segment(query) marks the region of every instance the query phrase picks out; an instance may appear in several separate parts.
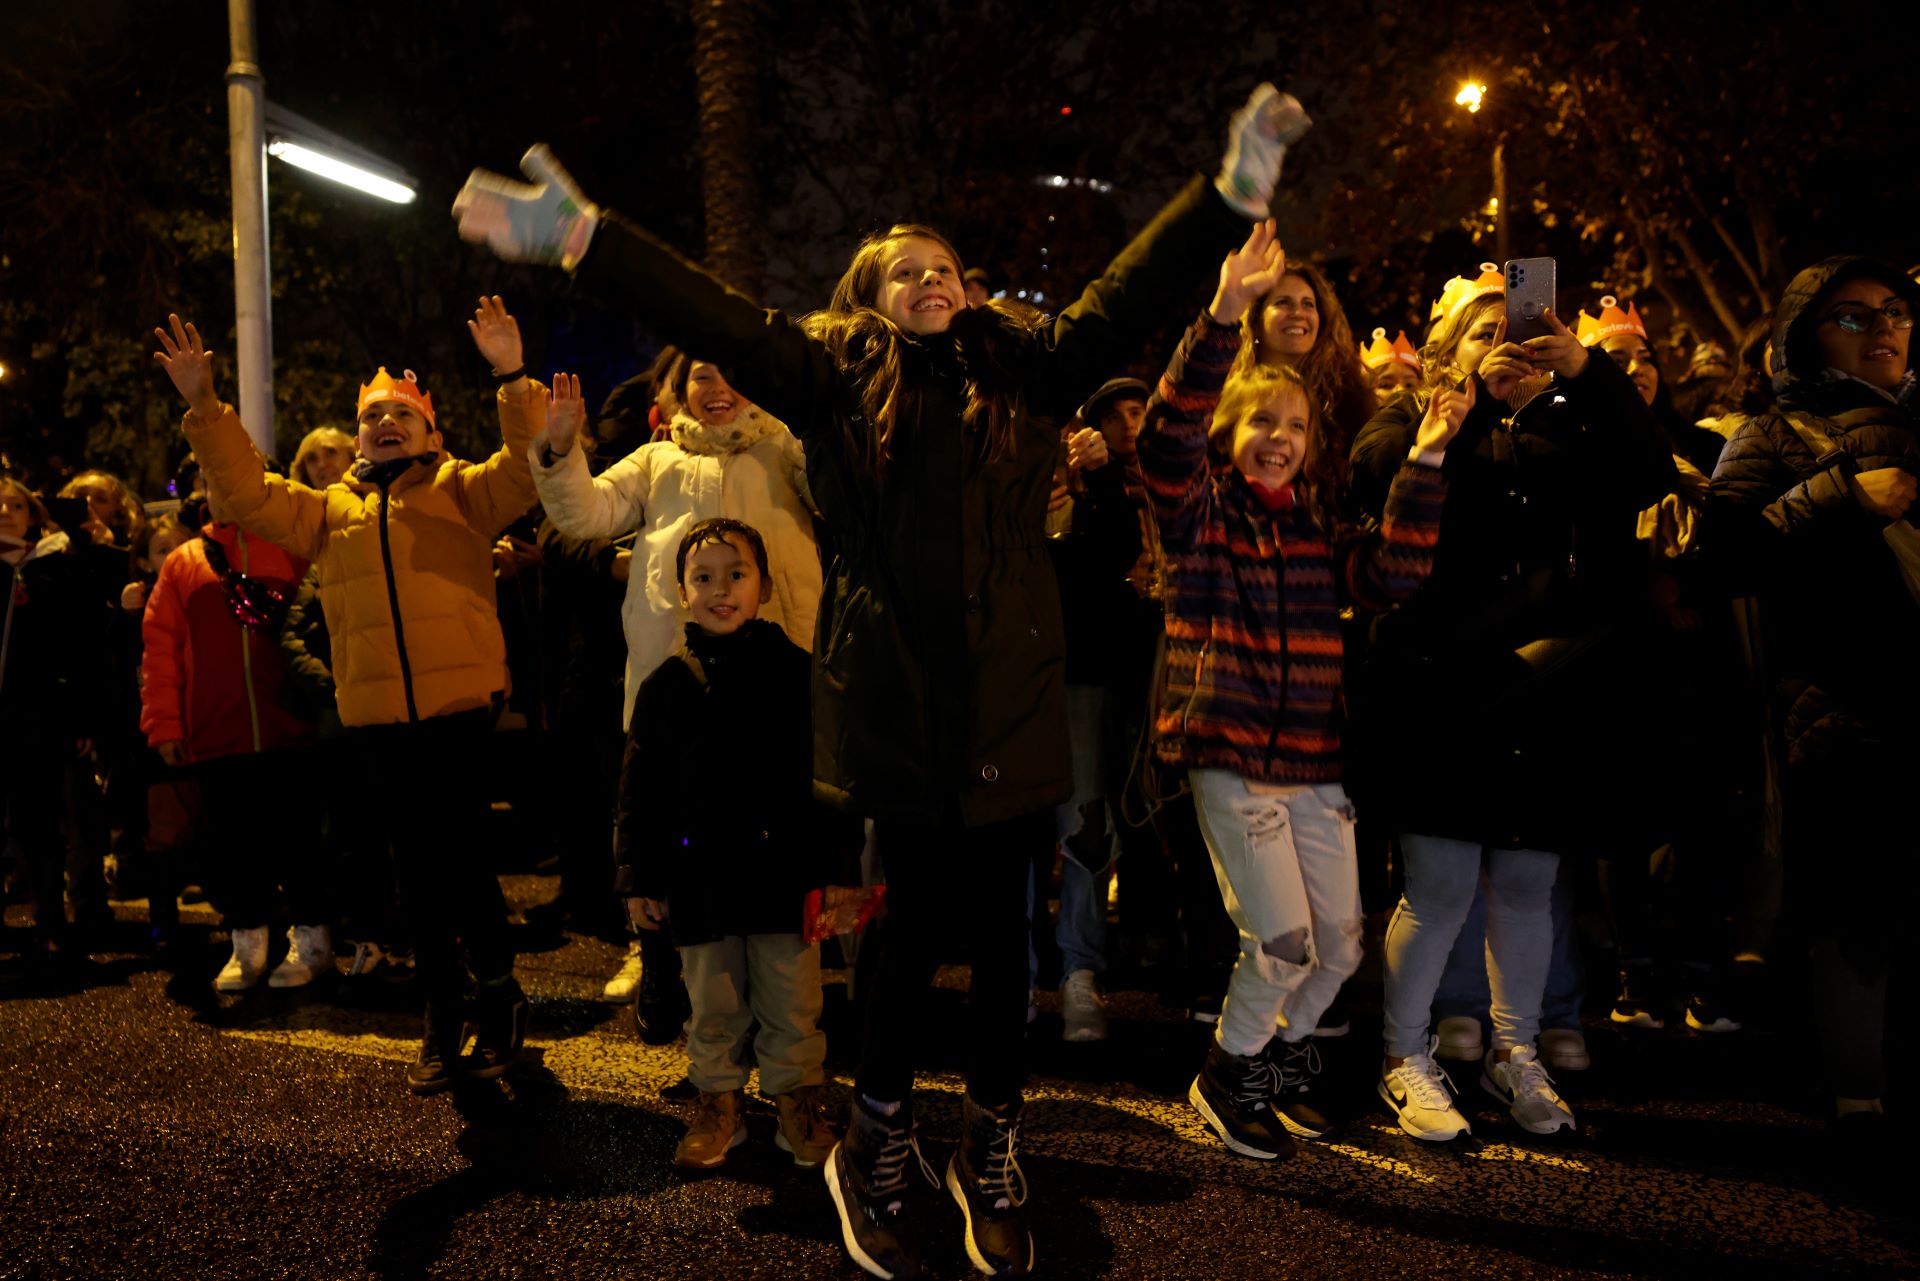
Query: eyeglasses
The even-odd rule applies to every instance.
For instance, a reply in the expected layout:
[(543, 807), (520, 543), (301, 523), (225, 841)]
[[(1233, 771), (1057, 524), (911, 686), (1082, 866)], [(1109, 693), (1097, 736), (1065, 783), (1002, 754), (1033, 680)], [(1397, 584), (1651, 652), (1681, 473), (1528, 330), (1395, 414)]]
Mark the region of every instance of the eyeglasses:
[(1907, 301), (1896, 299), (1877, 309), (1861, 303), (1844, 303), (1831, 309), (1823, 319), (1837, 324), (1843, 331), (1853, 334), (1864, 334), (1872, 328), (1875, 317), (1884, 315), (1894, 329), (1903, 330), (1912, 328), (1914, 321), (1912, 308)]

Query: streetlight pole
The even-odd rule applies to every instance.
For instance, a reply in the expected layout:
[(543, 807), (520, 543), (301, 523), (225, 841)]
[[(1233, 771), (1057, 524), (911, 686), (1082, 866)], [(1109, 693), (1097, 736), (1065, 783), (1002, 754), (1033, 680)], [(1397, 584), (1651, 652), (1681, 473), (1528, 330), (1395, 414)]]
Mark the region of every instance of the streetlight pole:
[(270, 456), (274, 448), (269, 240), (267, 234), (266, 154), (264, 128), (264, 80), (258, 64), (254, 0), (229, 0), (230, 62), (227, 71), (235, 281), (236, 359), (240, 416), (256, 446)]
[(1492, 153), (1493, 196), (1495, 217), (1496, 257), (1503, 264), (1510, 260), (1509, 231), (1509, 211), (1507, 197), (1506, 169), (1504, 152), (1505, 136), (1503, 132), (1496, 140)]

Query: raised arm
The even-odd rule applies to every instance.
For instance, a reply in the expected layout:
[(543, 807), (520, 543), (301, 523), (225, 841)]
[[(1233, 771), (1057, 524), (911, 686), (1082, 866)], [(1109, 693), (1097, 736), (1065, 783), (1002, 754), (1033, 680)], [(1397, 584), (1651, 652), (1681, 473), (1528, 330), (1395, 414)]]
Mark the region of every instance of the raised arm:
[(193, 326), (170, 314), (171, 331), (155, 329), (161, 348), (154, 356), (190, 406), (182, 425), (207, 481), (210, 495), (224, 512), (248, 531), (308, 561), (318, 559), (324, 544), (327, 501), (323, 493), (278, 476), (270, 476), (233, 408), (223, 403), (215, 391), (211, 357)]
[(596, 477), (592, 476), (583, 450), (575, 446), (586, 417), (584, 403), (577, 395), (555, 396), (548, 404), (545, 434), (534, 441), (529, 452), (532, 478), (546, 513), (560, 532), (570, 538), (611, 539), (644, 526), (651, 487), (650, 451), (673, 446), (646, 444)]
[(785, 314), (765, 309), (690, 262), (641, 227), (589, 202), (543, 144), (534, 146), (523, 156), (522, 169), (535, 182), (523, 184), (477, 168), (455, 200), (454, 211), (462, 238), (487, 244), (504, 259), (552, 264), (574, 272), (582, 284), (619, 302), (658, 336), (724, 368), (731, 383), (803, 437), (831, 413), (840, 383), (830, 355)]

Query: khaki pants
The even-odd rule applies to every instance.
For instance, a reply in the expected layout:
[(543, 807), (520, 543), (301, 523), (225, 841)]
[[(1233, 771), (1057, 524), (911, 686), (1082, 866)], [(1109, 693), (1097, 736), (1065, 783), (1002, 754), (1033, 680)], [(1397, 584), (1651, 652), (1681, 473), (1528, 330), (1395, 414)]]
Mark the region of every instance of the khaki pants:
[(825, 1036), (817, 1029), (823, 1003), (818, 945), (804, 945), (799, 934), (755, 934), (682, 948), (683, 977), (692, 1008), (688, 1045), (690, 1081), (703, 1092), (720, 1093), (745, 1087), (749, 1072), (736, 1058), (754, 1022), (760, 1026), (752, 1041), (762, 1094), (772, 1096), (824, 1081)]

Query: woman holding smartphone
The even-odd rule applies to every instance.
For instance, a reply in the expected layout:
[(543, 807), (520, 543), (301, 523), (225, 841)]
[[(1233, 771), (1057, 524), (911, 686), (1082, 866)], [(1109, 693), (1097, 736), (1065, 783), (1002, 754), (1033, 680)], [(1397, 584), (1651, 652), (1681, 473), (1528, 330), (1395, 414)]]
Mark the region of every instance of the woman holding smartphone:
[(1492, 271), (1448, 282), (1423, 351), (1423, 385), (1390, 401), (1357, 436), (1349, 476), (1355, 499), (1378, 516), (1394, 477), (1406, 462), (1427, 403), (1439, 388), (1476, 383), (1474, 405), (1443, 462), (1448, 487), (1433, 575), (1415, 600), (1373, 627), (1353, 729), (1359, 799), (1398, 833), (1406, 886), (1387, 933), (1385, 967), (1385, 1058), (1378, 1089), (1410, 1135), (1443, 1142), (1469, 1130), (1431, 1053), (1429, 1011), (1446, 961), (1484, 874), (1487, 886), (1487, 948), (1494, 1032), (1480, 1082), (1531, 1133), (1549, 1134), (1574, 1122), (1539, 1061), (1535, 1044), (1552, 943), (1551, 892), (1562, 854), (1597, 852), (1644, 808), (1616, 785), (1638, 727), (1629, 704), (1595, 701), (1620, 687), (1600, 676), (1620, 667), (1619, 633), (1642, 609), (1645, 558), (1635, 547), (1635, 515), (1670, 489), (1676, 477), (1665, 439), (1627, 375), (1609, 360), (1593, 358), (1550, 308), (1534, 308), (1546, 332), (1521, 344), (1507, 340), (1507, 279)]

